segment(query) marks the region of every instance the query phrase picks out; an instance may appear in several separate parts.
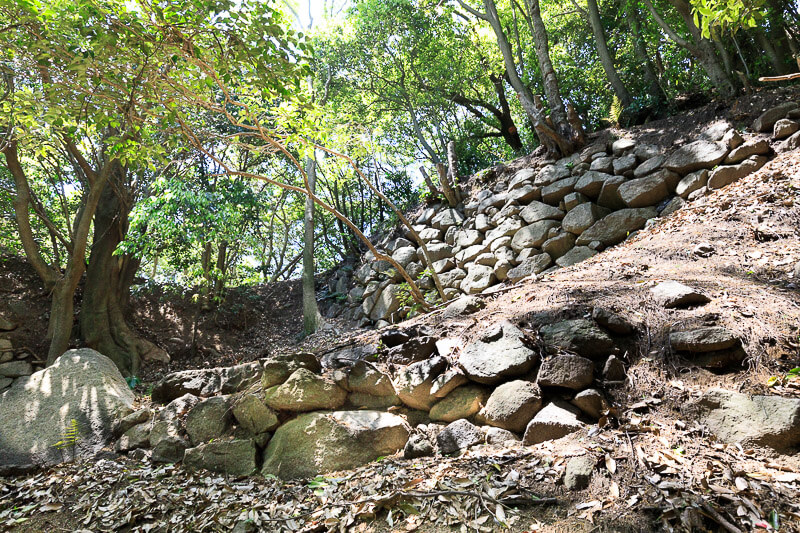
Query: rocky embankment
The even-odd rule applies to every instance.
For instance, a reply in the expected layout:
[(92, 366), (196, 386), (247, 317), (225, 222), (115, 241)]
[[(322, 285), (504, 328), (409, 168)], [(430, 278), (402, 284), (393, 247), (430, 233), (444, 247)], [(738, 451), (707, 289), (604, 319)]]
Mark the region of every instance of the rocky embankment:
[[(490, 169), (472, 179), (477, 183), (493, 177), (493, 188), (476, 190), (467, 202), (453, 208), (440, 202), (428, 206), (413, 219), (414, 228), (426, 244), (432, 264), (428, 266), (422, 250), (408, 232), (380, 243), (378, 247), (404, 267), (430, 299), (436, 299), (431, 270), (437, 273), (448, 298), (491, 291), (500, 283), (511, 283), (580, 262), (631, 237), (655, 218), (667, 216), (695, 200), (739, 180), (764, 166), (773, 153), (800, 147), (800, 109), (796, 102), (786, 102), (764, 111), (747, 131), (739, 132), (725, 120), (711, 125), (695, 140), (670, 151), (662, 147), (625, 138), (594, 143), (577, 154), (550, 164), (538, 160), (530, 167), (509, 171), (503, 167)], [(400, 322), (416, 313), (405, 282), (388, 261), (376, 261), (369, 252), (358, 269), (342, 269), (330, 280), (331, 291), (347, 301), (331, 308), (331, 314), (379, 327)]]
[[(166, 377), (153, 388), (154, 406), (135, 412), (116, 424), (116, 451), (156, 462), (183, 462), (185, 467), (238, 475), (259, 474), (291, 479), (353, 468), (401, 450), (406, 458), (455, 454), (479, 444), (533, 445), (605, 425), (614, 412), (608, 394), (611, 388), (627, 385), (625, 353), (648, 341), (647, 325), (598, 307), (590, 315), (525, 327), (505, 320), (485, 325), (471, 341), (436, 336), (428, 326), (384, 329), (375, 344), (344, 347), (321, 355), (283, 354), (235, 367), (177, 372)], [(760, 445), (784, 452), (800, 444), (800, 400), (765, 396), (751, 397), (731, 391), (710, 390), (689, 407), (697, 420), (724, 442)], [(747, 355), (737, 334), (721, 326), (705, 326), (673, 331), (667, 340), (671, 350), (697, 365), (717, 371), (738, 370)], [(666, 309), (688, 309), (706, 305), (712, 299), (702, 292), (669, 280), (650, 289), (649, 299)], [(466, 317), (480, 307), (473, 296), (462, 296), (445, 311), (452, 317)]]

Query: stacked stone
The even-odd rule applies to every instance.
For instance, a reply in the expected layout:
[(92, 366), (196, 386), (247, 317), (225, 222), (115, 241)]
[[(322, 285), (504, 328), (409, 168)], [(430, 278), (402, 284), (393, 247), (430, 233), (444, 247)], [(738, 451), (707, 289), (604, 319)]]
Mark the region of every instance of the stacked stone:
[[(448, 298), (488, 291), (498, 283), (516, 281), (575, 264), (631, 237), (652, 219), (674, 213), (686, 203), (732, 183), (764, 166), (771, 152), (770, 143), (761, 137), (746, 141), (728, 122), (713, 123), (695, 140), (666, 155), (661, 148), (624, 139), (591, 145), (579, 153), (539, 168), (525, 168), (479, 192), (466, 203), (455, 208), (433, 203), (413, 219), (414, 229), (429, 249), (430, 265), (410, 234), (381, 243), (379, 247), (404, 267), (424, 292), (436, 291), (430, 271), (437, 272)], [(399, 275), (387, 261), (376, 261), (369, 252), (352, 276), (353, 287), (348, 291), (343, 309), (344, 317), (380, 327), (403, 320), (416, 312)], [(800, 117), (796, 103), (787, 103), (767, 111), (754, 122), (753, 131), (774, 131), (775, 140), (791, 135), (784, 143), (800, 144), (800, 124), (788, 117)], [(344, 295), (344, 283), (339, 276), (336, 289)]]
[[(153, 388), (153, 400), (167, 405), (163, 409), (142, 409), (121, 420), (115, 429), (117, 451), (160, 462), (183, 462), (185, 466), (238, 475), (257, 473), (292, 478), (351, 468), (404, 449), (407, 456), (455, 453), (473, 444), (520, 442), (531, 444), (562, 437), (597, 420), (608, 406), (597, 381), (621, 382), (625, 377), (624, 364), (612, 354), (617, 351), (614, 336), (633, 334), (633, 327), (620, 316), (598, 309), (594, 319), (567, 320), (543, 327), (539, 333), (549, 350), (545, 354), (535, 349), (524, 332), (508, 321), (496, 323), (454, 357), (451, 339), (436, 339), (426, 327), (385, 330), (377, 346), (344, 348), (326, 354), (319, 360), (313, 354), (286, 354), (234, 367), (177, 372), (166, 377)], [(380, 369), (376, 361), (390, 363), (391, 373)]]
[(8, 333), (16, 329), (17, 324), (0, 316), (0, 391), (7, 389), (19, 378), (32, 375), (36, 369), (37, 370), (43, 366), (43, 362), (35, 360), (32, 353), (26, 350), (15, 349), (14, 345)]

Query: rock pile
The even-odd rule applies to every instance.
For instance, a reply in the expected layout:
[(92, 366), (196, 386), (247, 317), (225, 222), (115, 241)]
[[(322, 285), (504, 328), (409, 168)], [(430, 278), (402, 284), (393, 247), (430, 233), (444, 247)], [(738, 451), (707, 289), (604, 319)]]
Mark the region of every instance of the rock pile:
[[(490, 326), (454, 356), (448, 339), (435, 339), (428, 328), (386, 329), (375, 349), (345, 349), (323, 357), (324, 367), (310, 354), (277, 355), (250, 365), (171, 374), (155, 386), (153, 396), (167, 404), (160, 410), (143, 409), (123, 419), (115, 426), (116, 450), (164, 462), (182, 462), (188, 467), (238, 475), (257, 473), (291, 479), (354, 467), (403, 449), (406, 457), (456, 453), (477, 443), (517, 441), (533, 444), (564, 436), (598, 419), (609, 405), (597, 384), (604, 382), (606, 369), (613, 368), (615, 382), (625, 378), (624, 366), (613, 356), (617, 334), (591, 319), (573, 319), (546, 326), (538, 332), (548, 347), (543, 352), (527, 333), (506, 320)], [(594, 313), (628, 335), (635, 329), (622, 317), (603, 309)]]
[(24, 349), (16, 349), (7, 333), (17, 329), (17, 324), (7, 319), (0, 316), (0, 392), (12, 386), (15, 380), (32, 375), (34, 372), (43, 368), (45, 362), (40, 360), (36, 359), (32, 353)]
[[(544, 166), (520, 169), (508, 176), (501, 175), (492, 189), (479, 190), (465, 203), (453, 208), (441, 203), (430, 205), (412, 220), (416, 232), (426, 244), (431, 264), (410, 233), (384, 241), (378, 246), (406, 269), (424, 291), (434, 298), (435, 288), (431, 273), (436, 271), (449, 298), (482, 292), (501, 282), (513, 282), (580, 262), (629, 238), (655, 217), (667, 215), (681, 208), (684, 204), (734, 182), (764, 166), (772, 150), (766, 138), (750, 135), (748, 141), (727, 122), (719, 122), (706, 129), (698, 139), (668, 153), (656, 146), (625, 139), (590, 145), (580, 153)], [(386, 261), (376, 261), (368, 252), (359, 268), (348, 266), (331, 279), (331, 288), (343, 301), (330, 310), (366, 325), (383, 326), (401, 321), (415, 312), (402, 278)], [(754, 132), (773, 132), (773, 139), (800, 146), (800, 122), (794, 122), (800, 113), (796, 103), (787, 103), (766, 111), (751, 127)]]

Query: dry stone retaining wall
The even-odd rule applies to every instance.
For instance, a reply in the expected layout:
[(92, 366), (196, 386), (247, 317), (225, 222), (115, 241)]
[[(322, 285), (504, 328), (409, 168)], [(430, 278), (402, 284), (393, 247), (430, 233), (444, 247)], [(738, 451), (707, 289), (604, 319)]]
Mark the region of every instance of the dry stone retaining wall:
[[(454, 208), (440, 203), (428, 206), (412, 219), (415, 229), (427, 245), (433, 263), (428, 266), (421, 250), (408, 234), (382, 242), (379, 246), (403, 266), (423, 290), (434, 296), (435, 288), (429, 270), (437, 272), (449, 298), (489, 291), (498, 283), (511, 282), (573, 265), (631, 237), (657, 217), (669, 215), (691, 201), (734, 182), (764, 166), (773, 150), (764, 133), (771, 133), (772, 141), (784, 140), (775, 147), (778, 151), (800, 147), (800, 107), (793, 101), (765, 111), (753, 124), (747, 140), (727, 122), (718, 122), (707, 128), (696, 140), (667, 153), (659, 147), (623, 139), (590, 145), (580, 153), (547, 165), (521, 169), (497, 180), (492, 189), (479, 190), (465, 203)], [(331, 311), (366, 325), (382, 326), (400, 322), (414, 313), (401, 277), (386, 261), (376, 261), (368, 252), (359, 268), (342, 271), (331, 280), (331, 289), (347, 301)]]

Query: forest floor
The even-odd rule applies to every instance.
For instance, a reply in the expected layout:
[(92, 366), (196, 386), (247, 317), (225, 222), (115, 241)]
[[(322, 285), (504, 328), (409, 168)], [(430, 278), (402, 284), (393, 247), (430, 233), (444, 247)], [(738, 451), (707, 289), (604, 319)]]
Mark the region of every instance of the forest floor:
[[(187, 472), (172, 465), (151, 466), (109, 453), (91, 462), (67, 464), (31, 476), (0, 479), (0, 511), (16, 504), (17, 531), (228, 531), (245, 518), (263, 520), (260, 531), (486, 531), (505, 530), (563, 532), (642, 531), (800, 531), (800, 455), (719, 443), (695, 422), (685, 407), (709, 388), (720, 387), (747, 393), (800, 397), (800, 382), (784, 376), (800, 363), (800, 150), (778, 155), (760, 171), (692, 203), (629, 240), (575, 266), (486, 295), (483, 310), (455, 319), (444, 319), (439, 311), (406, 322), (431, 325), (437, 335), (470, 340), (487, 323), (508, 318), (525, 327), (579, 315), (598, 305), (639, 319), (645, 331), (625, 354), (629, 380), (605, 391), (614, 404), (609, 423), (535, 446), (477, 446), (459, 456), (404, 460), (399, 455), (313, 481), (282, 482), (275, 479), (227, 477)], [(286, 349), (320, 352), (344, 342), (374, 340), (376, 333), (333, 320), (329, 329), (300, 341), (301, 302), (299, 281), (233, 291), (220, 310), (199, 316), (196, 354), (190, 348), (196, 313), (190, 298), (150, 291), (134, 298), (134, 324), (144, 335), (156, 340), (173, 355), (172, 363), (145, 368), (140, 393), (164, 373), (180, 369), (234, 364)], [(741, 335), (749, 356), (743, 369), (714, 374), (672, 354), (665, 340), (671, 330), (705, 323), (723, 326)], [(41, 351), (48, 299), (24, 264), (7, 258), (0, 267), (1, 309), (30, 317), (16, 332), (15, 345)], [(769, 93), (726, 108), (712, 105), (679, 117), (630, 131), (644, 137), (683, 125), (683, 138), (714, 118), (728, 118), (738, 125), (769, 105)], [(687, 310), (664, 310), (648, 299), (649, 288), (668, 278), (700, 288), (713, 297), (709, 305)], [(591, 455), (599, 464), (587, 489), (569, 492), (561, 482), (567, 460), (578, 455)], [(693, 252), (700, 243), (714, 251), (706, 258)], [(503, 499), (511, 494), (528, 496), (517, 502)]]

